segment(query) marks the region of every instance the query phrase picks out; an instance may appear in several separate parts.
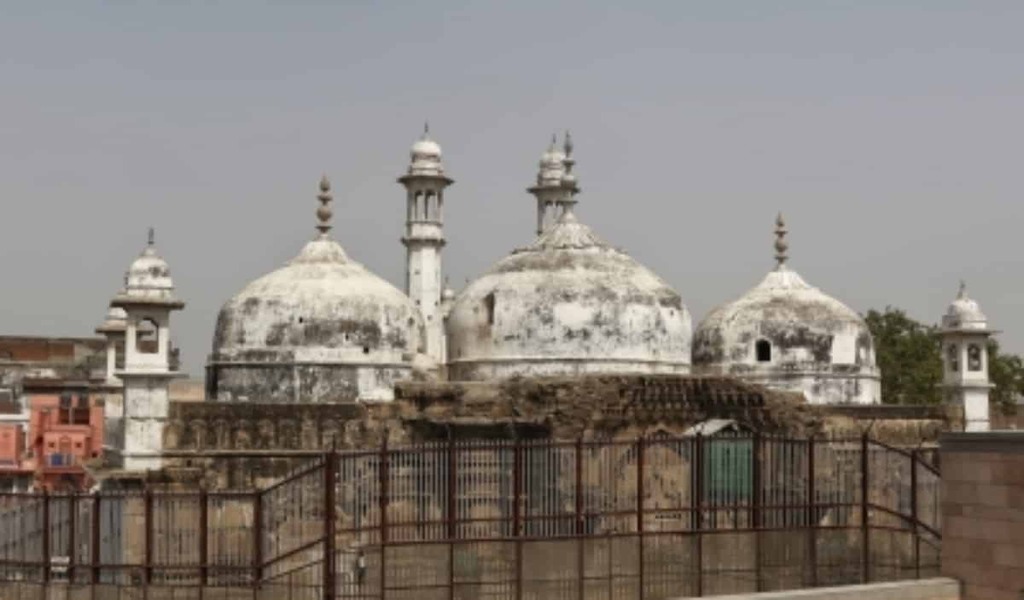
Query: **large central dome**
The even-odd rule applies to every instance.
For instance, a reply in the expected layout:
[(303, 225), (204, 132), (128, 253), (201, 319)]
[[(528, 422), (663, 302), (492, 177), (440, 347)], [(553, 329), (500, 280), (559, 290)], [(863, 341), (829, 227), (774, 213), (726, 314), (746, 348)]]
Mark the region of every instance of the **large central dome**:
[(513, 252), (472, 283), (456, 298), (448, 319), (449, 377), (454, 380), (478, 380), (524, 375), (552, 375), (586, 373), (684, 373), (689, 371), (691, 318), (680, 296), (661, 279), (624, 253), (607, 245), (573, 215), (572, 200), (566, 200), (559, 219), (530, 246)]
[[(414, 355), (421, 351), (423, 323), (418, 310), (406, 295), (347, 256), (341, 245), (326, 236), (327, 225), (318, 238), (307, 243), (298, 256), (283, 267), (253, 281), (223, 306), (218, 317), (209, 369), (211, 396), (219, 400), (246, 400), (256, 402), (300, 402), (392, 398), (393, 383), (409, 374)], [(328, 187), (324, 181), (320, 217), (323, 222), (330, 218)]]

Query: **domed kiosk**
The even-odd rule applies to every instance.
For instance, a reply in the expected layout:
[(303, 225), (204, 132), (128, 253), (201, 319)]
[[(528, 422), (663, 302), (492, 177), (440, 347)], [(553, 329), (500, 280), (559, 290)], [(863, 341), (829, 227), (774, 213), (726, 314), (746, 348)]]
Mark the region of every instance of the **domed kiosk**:
[[(513, 252), (468, 286), (455, 299), (447, 320), (449, 379), (467, 381), (506, 378), (519, 375), (562, 375), (588, 373), (688, 373), (690, 365), (691, 319), (681, 297), (660, 278), (622, 252), (606, 244), (574, 216), (575, 195), (579, 191), (572, 170), (572, 144), (567, 135), (564, 151), (564, 170), (557, 181), (551, 181), (552, 167), (544, 161), (537, 187), (546, 187), (543, 201), (538, 194), (538, 210), (559, 210), (558, 219), (529, 246)], [(552, 187), (560, 186), (558, 201), (553, 200)]]
[(346, 255), (341, 245), (329, 237), (332, 199), (326, 177), (320, 182), (319, 235), (285, 266), (251, 282), (223, 306), (219, 314), (208, 369), (208, 398), (221, 401), (279, 402), (319, 402), (393, 399), (394, 382), (410, 375), (415, 355), (423, 350), (423, 323), (419, 310), (405, 294)]
[(759, 284), (737, 300), (713, 310), (698, 326), (693, 338), (693, 358), (695, 368), (699, 373), (729, 375), (784, 390), (802, 391), (809, 402), (817, 404), (832, 403), (872, 404), (880, 402), (880, 376), (876, 367), (872, 336), (864, 320), (853, 310), (804, 281), (800, 275), (786, 266), (785, 225), (781, 215), (777, 219), (776, 236), (777, 266)]

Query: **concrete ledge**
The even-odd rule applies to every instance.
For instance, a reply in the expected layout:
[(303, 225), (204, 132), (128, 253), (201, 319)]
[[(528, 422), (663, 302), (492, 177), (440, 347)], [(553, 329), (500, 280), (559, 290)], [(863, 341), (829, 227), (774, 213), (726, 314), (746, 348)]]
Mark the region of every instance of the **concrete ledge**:
[[(809, 589), (733, 595), (714, 596), (715, 600), (960, 600), (961, 596), (960, 583), (956, 580), (948, 578), (935, 578), (930, 579)], [(672, 600), (685, 600), (680, 597)]]
[(951, 432), (941, 434), (939, 440), (941, 451), (946, 452), (995, 452), (1007, 454), (1024, 454), (1024, 430), (1003, 430), (1001, 431), (973, 432)]

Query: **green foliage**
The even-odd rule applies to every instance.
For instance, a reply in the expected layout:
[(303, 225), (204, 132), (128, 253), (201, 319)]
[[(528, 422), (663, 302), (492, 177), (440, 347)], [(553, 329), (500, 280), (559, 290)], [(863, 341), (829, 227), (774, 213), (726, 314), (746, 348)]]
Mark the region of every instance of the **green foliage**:
[(1024, 359), (1017, 355), (1003, 354), (995, 340), (990, 340), (988, 345), (989, 373), (990, 380), (995, 386), (991, 394), (991, 401), (1001, 407), (1005, 413), (1011, 414), (1015, 413), (1016, 401), (1024, 392)]
[(941, 401), (942, 362), (938, 337), (934, 327), (927, 326), (907, 316), (903, 310), (887, 307), (883, 312), (870, 309), (865, 318), (874, 340), (877, 365), (881, 372), (882, 402), (890, 404), (906, 404), (937, 403)]

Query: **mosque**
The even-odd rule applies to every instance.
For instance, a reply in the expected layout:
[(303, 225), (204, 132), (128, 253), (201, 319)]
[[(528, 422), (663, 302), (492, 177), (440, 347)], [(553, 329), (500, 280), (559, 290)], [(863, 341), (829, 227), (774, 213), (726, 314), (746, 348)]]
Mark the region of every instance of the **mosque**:
[[(206, 368), (207, 403), (329, 403), (390, 401), (398, 381), (415, 380), (474, 382), (520, 377), (604, 374), (664, 374), (725, 376), (800, 394), (811, 404), (880, 404), (880, 378), (872, 336), (862, 316), (808, 283), (788, 263), (785, 222), (780, 214), (775, 229), (776, 266), (748, 292), (712, 311), (695, 327), (681, 295), (656, 274), (600, 238), (576, 213), (580, 191), (569, 133), (560, 148), (555, 139), (541, 157), (536, 181), (527, 191), (536, 198), (537, 239), (507, 255), (457, 293), (446, 285), (443, 268), (445, 197), (454, 181), (445, 171), (441, 148), (426, 131), (411, 147), (409, 169), (397, 179), (406, 191), (406, 221), (402, 241), (407, 251), (405, 289), (401, 291), (357, 262), (331, 235), (332, 195), (327, 177), (319, 182), (316, 234), (289, 263), (249, 283), (221, 307)], [(168, 410), (167, 380), (177, 374), (169, 368), (170, 313), (185, 306), (176, 296), (167, 263), (158, 255), (152, 240), (132, 266), (101, 330), (109, 339), (107, 379), (124, 385), (122, 412), (126, 462), (141, 465), (160, 451), (159, 431)], [(943, 322), (947, 340), (947, 385), (988, 400), (984, 339), (992, 334), (978, 306), (962, 292)], [(115, 371), (116, 355), (123, 346), (123, 369)], [(150, 341), (145, 350), (134, 342), (144, 336)], [(969, 365), (974, 377), (962, 372), (957, 365)]]

